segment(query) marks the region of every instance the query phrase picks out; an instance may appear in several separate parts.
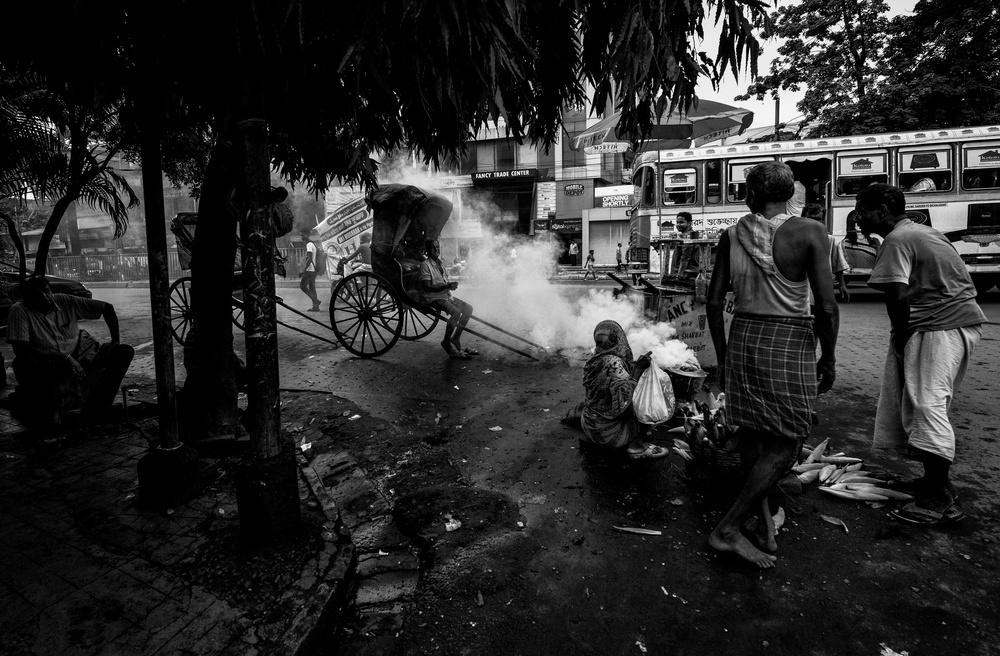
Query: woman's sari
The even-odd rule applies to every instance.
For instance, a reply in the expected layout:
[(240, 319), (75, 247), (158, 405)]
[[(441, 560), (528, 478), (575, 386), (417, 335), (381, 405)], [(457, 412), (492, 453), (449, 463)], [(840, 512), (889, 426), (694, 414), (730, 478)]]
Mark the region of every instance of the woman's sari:
[(596, 351), (584, 367), (585, 400), (583, 404), (581, 423), (586, 440), (602, 447), (623, 448), (639, 437), (639, 426), (632, 408), (632, 396), (637, 382), (632, 377), (634, 366), (633, 356), (624, 331), (618, 323), (613, 321), (602, 321), (595, 329)]

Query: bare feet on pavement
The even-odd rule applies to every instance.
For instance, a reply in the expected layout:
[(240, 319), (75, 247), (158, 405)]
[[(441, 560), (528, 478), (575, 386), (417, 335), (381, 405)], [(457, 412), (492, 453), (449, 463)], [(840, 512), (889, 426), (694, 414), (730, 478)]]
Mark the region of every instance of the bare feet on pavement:
[(717, 551), (732, 553), (763, 569), (774, 567), (776, 560), (775, 556), (765, 553), (757, 548), (737, 530), (733, 535), (722, 535), (717, 529), (709, 537), (709, 545)]

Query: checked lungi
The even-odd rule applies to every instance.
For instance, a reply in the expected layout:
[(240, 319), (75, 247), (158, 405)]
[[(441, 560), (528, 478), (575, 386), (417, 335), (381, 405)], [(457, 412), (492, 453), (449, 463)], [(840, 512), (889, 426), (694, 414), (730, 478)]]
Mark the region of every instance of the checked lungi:
[(816, 346), (812, 317), (775, 317), (741, 314), (737, 313), (731, 323), (725, 358), (726, 413), (729, 424), (777, 436), (803, 440), (808, 436), (812, 423), (813, 402), (817, 391)]

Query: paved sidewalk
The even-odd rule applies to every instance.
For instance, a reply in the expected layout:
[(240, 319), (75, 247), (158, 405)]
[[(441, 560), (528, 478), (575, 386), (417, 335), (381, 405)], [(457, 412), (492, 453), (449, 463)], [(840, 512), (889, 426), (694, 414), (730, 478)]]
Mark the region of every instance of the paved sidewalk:
[[(299, 457), (304, 536), (280, 549), (247, 553), (238, 548), (239, 520), (231, 469), (236, 457), (201, 458), (205, 483), (198, 497), (170, 511), (145, 510), (136, 504), (138, 459), (155, 443), (156, 417), (69, 430), (65, 438), (32, 443), (6, 408), (0, 410), (0, 551), (0, 653), (69, 656), (73, 654), (130, 655), (167, 654), (311, 654), (333, 635), (332, 625), (347, 598), (356, 561), (347, 530), (340, 523), (336, 505), (303, 458)], [(295, 404), (282, 418), (298, 442), (320, 438), (320, 428), (307, 425), (309, 404)]]

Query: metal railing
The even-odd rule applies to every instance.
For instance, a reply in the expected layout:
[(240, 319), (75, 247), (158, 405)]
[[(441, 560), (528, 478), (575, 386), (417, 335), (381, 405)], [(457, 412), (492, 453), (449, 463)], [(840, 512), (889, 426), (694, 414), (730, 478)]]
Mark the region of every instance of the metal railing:
[[(90, 254), (75, 256), (51, 256), (47, 259), (46, 274), (85, 282), (92, 281), (133, 281), (148, 280), (148, 256), (144, 254), (134, 254), (118, 253), (116, 254)], [(287, 278), (296, 278), (300, 277), (299, 265), (305, 256), (305, 249), (294, 249), (280, 248), (278, 252), (287, 257), (286, 266)], [(169, 278), (173, 280), (190, 274), (190, 270), (182, 269), (177, 252), (168, 252), (168, 262)], [(34, 259), (29, 259), (26, 264), (29, 272), (34, 271)]]

